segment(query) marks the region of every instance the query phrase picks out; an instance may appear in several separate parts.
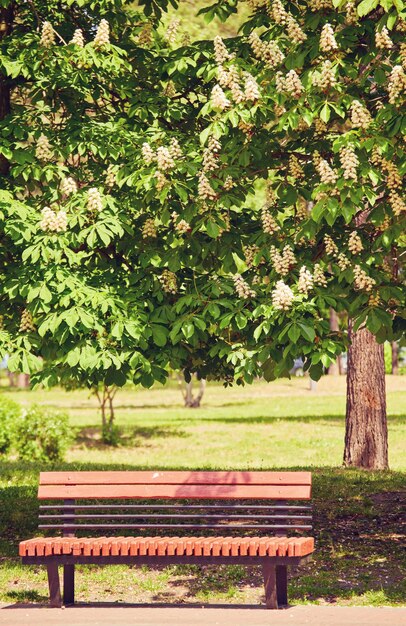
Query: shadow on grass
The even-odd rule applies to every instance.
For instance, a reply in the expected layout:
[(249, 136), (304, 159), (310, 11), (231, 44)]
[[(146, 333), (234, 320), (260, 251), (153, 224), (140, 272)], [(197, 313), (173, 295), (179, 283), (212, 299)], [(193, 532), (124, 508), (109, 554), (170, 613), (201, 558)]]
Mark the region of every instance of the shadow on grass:
[[(172, 426), (163, 426), (153, 425), (155, 426), (131, 427), (125, 427), (120, 428), (119, 447), (137, 447), (145, 445), (145, 441), (157, 438), (167, 438), (172, 437), (185, 438), (192, 435)], [(101, 428), (90, 426), (81, 428), (75, 429), (75, 447), (82, 447), (105, 450), (111, 449), (111, 446), (104, 443), (101, 439)]]

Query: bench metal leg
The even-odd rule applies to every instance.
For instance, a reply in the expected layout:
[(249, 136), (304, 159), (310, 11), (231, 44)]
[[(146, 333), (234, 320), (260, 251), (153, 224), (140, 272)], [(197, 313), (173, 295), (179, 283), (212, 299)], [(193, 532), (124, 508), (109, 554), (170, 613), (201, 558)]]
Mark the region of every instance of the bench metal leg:
[(74, 570), (75, 566), (73, 564), (63, 565), (63, 601), (65, 605), (70, 604), (74, 604)]
[(269, 609), (278, 609), (278, 602), (276, 580), (276, 569), (275, 565), (263, 564), (262, 567), (264, 579), (265, 596), (266, 602), (266, 607)]
[(47, 571), (49, 591), (50, 603), (50, 607), (56, 607), (60, 608), (62, 603), (61, 601), (60, 584), (58, 569), (58, 565), (54, 563), (47, 565)]
[(288, 604), (287, 581), (287, 566), (283, 565), (276, 565), (276, 576), (277, 598), (278, 606), (285, 606)]

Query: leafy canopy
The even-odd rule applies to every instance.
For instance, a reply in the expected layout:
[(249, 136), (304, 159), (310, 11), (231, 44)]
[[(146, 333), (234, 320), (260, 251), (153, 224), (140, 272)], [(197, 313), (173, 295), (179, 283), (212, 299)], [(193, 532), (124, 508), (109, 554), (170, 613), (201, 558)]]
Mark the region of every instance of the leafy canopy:
[(1, 71), (11, 91), (11, 110), (0, 123), (2, 170), (0, 200), (2, 239), (1, 346), (11, 356), (10, 367), (29, 373), (46, 384), (67, 383), (121, 385), (129, 379), (146, 386), (165, 379), (167, 365), (207, 377), (250, 382), (259, 373), (270, 379), (287, 373), (296, 357), (303, 355), (314, 379), (345, 346), (345, 334), (329, 330), (327, 307), (345, 311), (376, 334), (380, 342), (398, 335), (401, 329), (402, 299), (400, 259), (404, 213), (406, 53), (404, 39), (406, 14), (401, 0), (329, 1), (223, 0), (202, 11), (209, 21), (216, 15), (224, 21), (242, 6), (251, 9), (238, 37), (189, 43), (186, 30), (174, 20), (166, 28), (162, 25), (169, 3), (164, 0), (144, 0), (135, 7), (123, 0), (3, 3), (14, 10), (13, 29), (1, 39)]

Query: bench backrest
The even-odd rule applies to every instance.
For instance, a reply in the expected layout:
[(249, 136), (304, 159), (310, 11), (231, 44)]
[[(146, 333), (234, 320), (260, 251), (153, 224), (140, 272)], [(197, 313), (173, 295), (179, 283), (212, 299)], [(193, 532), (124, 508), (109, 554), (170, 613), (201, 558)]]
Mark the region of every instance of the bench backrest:
[(292, 531), (302, 532), (311, 528), (310, 507), (303, 504), (311, 495), (311, 472), (225, 471), (85, 471), (81, 472), (41, 472), (38, 496), (40, 500), (63, 500), (60, 504), (40, 505), (40, 519), (47, 522), (39, 524), (41, 529), (60, 529), (66, 534), (92, 530), (107, 532), (137, 530), (150, 534), (152, 529), (167, 529), (178, 533), (183, 529), (235, 531), (254, 530), (281, 533)]

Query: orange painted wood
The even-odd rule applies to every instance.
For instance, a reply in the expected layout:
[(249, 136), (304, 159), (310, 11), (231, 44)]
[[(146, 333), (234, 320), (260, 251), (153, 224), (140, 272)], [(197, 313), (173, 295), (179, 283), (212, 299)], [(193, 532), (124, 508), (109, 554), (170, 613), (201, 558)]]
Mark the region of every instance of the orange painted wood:
[(124, 484), (120, 485), (87, 485), (67, 486), (43, 485), (38, 488), (38, 499), (127, 499), (134, 498), (157, 499), (173, 498), (200, 499), (280, 499), (286, 500), (293, 499), (301, 500), (309, 499), (311, 494), (311, 487), (306, 485), (271, 486), (260, 485), (133, 485)]
[(297, 538), (277, 537), (254, 537), (250, 538), (236, 537), (195, 537), (191, 538), (173, 537), (154, 537), (82, 538), (69, 537), (60, 539), (42, 538), (36, 538), (21, 542), (19, 546), (19, 556), (45, 556), (55, 554), (94, 556), (125, 556), (129, 554), (133, 556), (170, 556), (185, 554), (189, 556), (283, 556), (304, 556), (314, 551), (314, 539), (310, 537)]
[(311, 472), (276, 472), (260, 471), (256, 472), (234, 471), (227, 472), (205, 471), (116, 471), (81, 471), (77, 472), (40, 472), (39, 485), (137, 485), (183, 485), (187, 484), (194, 485), (311, 485)]

